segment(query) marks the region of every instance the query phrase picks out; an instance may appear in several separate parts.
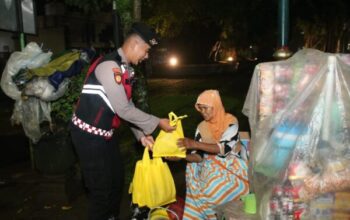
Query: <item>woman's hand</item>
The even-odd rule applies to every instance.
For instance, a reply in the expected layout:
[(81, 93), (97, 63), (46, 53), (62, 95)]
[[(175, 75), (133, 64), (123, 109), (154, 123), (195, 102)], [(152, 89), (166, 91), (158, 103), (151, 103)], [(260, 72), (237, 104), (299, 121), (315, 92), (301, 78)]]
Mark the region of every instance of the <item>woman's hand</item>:
[(185, 150), (186, 148), (186, 150), (197, 149), (196, 146), (197, 146), (197, 142), (195, 140), (188, 138), (181, 138), (177, 140), (177, 145), (181, 150)]

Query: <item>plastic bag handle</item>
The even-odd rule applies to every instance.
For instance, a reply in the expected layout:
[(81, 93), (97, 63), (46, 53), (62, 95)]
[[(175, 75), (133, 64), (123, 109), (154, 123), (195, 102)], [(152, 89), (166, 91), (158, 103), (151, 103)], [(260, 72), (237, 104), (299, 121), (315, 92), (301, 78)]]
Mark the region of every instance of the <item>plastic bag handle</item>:
[(182, 120), (182, 119), (187, 117), (187, 115), (179, 116), (177, 116), (174, 112), (170, 112), (168, 115), (169, 117), (171, 127), (172, 126), (176, 126), (176, 125), (178, 121), (178, 120)]
[(149, 152), (147, 147), (145, 147), (143, 155), (142, 162), (149, 163), (150, 163), (150, 159), (151, 161), (150, 157)]
[(151, 220), (151, 213), (156, 210), (158, 209), (162, 209), (170, 212), (175, 216), (177, 220), (179, 220), (179, 218), (176, 212), (174, 212), (174, 211), (164, 207), (158, 206), (160, 207), (155, 207), (151, 209), (150, 210), (148, 213), (148, 215), (147, 220)]

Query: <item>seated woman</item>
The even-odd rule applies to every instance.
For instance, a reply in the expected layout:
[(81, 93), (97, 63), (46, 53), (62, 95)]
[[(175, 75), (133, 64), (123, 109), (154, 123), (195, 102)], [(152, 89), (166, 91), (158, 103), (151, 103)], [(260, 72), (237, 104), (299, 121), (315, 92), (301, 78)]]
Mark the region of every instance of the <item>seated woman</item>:
[(246, 151), (244, 146), (240, 144), (237, 119), (232, 114), (226, 113), (219, 94), (218, 90), (207, 90), (200, 94), (195, 105), (196, 110), (201, 114), (204, 120), (199, 124), (196, 131), (194, 140), (188, 138), (178, 139), (178, 146), (192, 151), (185, 156), (188, 163), (186, 169), (186, 195), (183, 219), (216, 219), (216, 215), (214, 208), (219, 205), (233, 200), (237, 200), (243, 195), (249, 193), (248, 174), (248, 167)]

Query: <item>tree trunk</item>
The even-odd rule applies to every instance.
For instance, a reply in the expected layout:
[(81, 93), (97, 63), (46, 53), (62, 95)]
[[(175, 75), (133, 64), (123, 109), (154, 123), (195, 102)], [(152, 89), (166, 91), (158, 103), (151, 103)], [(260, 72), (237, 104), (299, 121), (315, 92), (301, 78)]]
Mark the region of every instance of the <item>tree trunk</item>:
[[(146, 68), (145, 68), (149, 63), (148, 59), (145, 62), (141, 64), (140, 68), (136, 68), (135, 71), (137, 80), (135, 85), (134, 87), (133, 94), (135, 102), (135, 105), (141, 109), (146, 112), (149, 112), (148, 96), (146, 72)], [(133, 5), (134, 21), (140, 21), (141, 19), (141, 5), (142, 1), (140, 0), (135, 0), (133, 1)]]
[(142, 1), (140, 0), (134, 0), (134, 4), (133, 8), (134, 18), (135, 21), (140, 21), (141, 19), (141, 5)]

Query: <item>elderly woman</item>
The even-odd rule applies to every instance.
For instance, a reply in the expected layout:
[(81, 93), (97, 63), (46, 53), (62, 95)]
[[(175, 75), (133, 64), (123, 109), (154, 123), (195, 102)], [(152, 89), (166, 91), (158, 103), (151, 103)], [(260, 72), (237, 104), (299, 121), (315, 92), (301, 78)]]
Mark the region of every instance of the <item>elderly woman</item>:
[(238, 123), (237, 119), (232, 114), (226, 113), (219, 94), (218, 90), (206, 90), (200, 94), (195, 105), (196, 110), (201, 114), (204, 120), (199, 124), (196, 131), (194, 140), (187, 138), (179, 139), (177, 143), (179, 147), (192, 151), (185, 156), (188, 163), (186, 169), (186, 195), (183, 219), (216, 219), (216, 215), (214, 208), (219, 205), (233, 200), (237, 200), (242, 196), (249, 192), (247, 159), (246, 150), (240, 142)]

